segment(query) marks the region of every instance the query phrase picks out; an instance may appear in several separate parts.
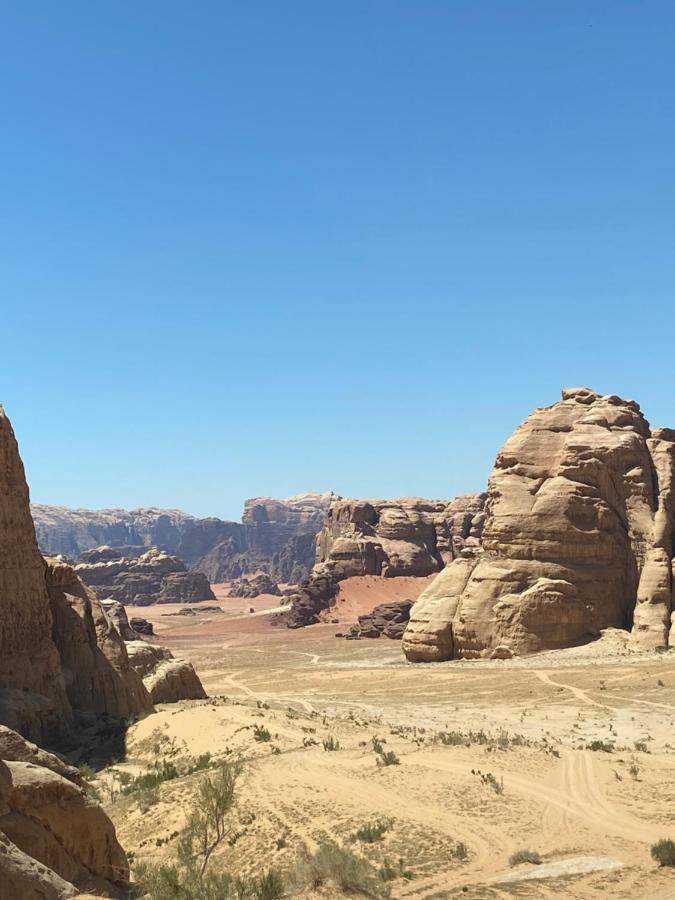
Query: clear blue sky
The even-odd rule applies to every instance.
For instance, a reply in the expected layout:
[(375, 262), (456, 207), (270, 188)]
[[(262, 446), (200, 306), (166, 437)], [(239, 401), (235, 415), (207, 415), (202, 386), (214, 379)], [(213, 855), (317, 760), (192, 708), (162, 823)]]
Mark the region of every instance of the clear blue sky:
[(0, 397), (16, 428), (35, 501), (86, 506), (160, 505), (237, 518), (245, 496), (331, 489), (348, 496), (447, 495), (482, 488), (500, 444), (533, 407), (554, 402), (565, 384), (583, 384), (639, 400), (653, 424), (675, 424), (675, 5), (671, 2), (608, 0), (313, 0), (92, 2), (11, 0), (0, 5), (0, 200)]

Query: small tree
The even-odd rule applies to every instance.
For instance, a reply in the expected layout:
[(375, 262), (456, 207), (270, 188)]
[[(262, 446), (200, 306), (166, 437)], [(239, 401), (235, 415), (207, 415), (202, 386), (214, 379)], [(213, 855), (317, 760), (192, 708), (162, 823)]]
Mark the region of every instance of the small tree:
[(238, 764), (223, 762), (210, 774), (203, 778), (200, 784), (195, 806), (188, 819), (179, 844), (179, 857), (186, 867), (197, 865), (199, 879), (203, 877), (212, 854), (228, 833), (226, 818), (234, 803), (236, 783), (240, 770)]

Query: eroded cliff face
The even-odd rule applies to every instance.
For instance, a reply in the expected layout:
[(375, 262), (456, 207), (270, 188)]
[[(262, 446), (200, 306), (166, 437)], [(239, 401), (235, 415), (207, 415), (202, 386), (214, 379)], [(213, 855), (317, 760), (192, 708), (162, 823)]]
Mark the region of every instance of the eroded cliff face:
[(58, 649), (67, 692), (73, 709), (82, 715), (107, 716), (118, 719), (130, 719), (153, 708), (153, 702), (140, 677), (130, 663), (124, 640), (92, 590), (88, 589), (77, 576), (72, 567), (59, 558), (49, 558), (47, 562), (47, 583), (53, 618), (53, 640)]
[(67, 765), (59, 758), (42, 750), (9, 729), (0, 726), (0, 896), (20, 900), (60, 900), (87, 892), (100, 896), (119, 898), (129, 895), (129, 868), (125, 853), (117, 841), (113, 824), (100, 806), (86, 796), (78, 771)]
[(317, 538), (316, 563), (309, 578), (293, 597), (288, 616), (289, 627), (298, 627), (317, 622), (319, 613), (332, 605), (339, 581), (353, 576), (374, 575), (386, 577), (408, 576), (423, 577), (439, 571), (466, 548), (479, 546), (483, 527), (485, 494), (468, 494), (449, 501), (437, 501), (418, 498), (402, 498), (395, 500), (333, 500), (326, 514), (324, 525)]
[(75, 567), (76, 574), (87, 584), (95, 588), (101, 599), (112, 599), (124, 604), (145, 606), (155, 603), (174, 603), (197, 602), (215, 599), (207, 578), (201, 573), (189, 572), (181, 560), (158, 548), (151, 548), (143, 553), (132, 547), (115, 548), (104, 546), (82, 553)]
[(560, 403), (534, 412), (509, 439), (500, 452), (489, 480), (487, 510), (481, 553), (466, 549), (417, 599), (403, 641), (404, 652), (411, 661), (515, 655), (569, 646), (594, 637), (605, 627), (632, 628), (631, 645), (642, 650), (667, 643), (672, 601), (674, 431), (652, 431), (636, 403), (581, 388), (565, 390)]
[(29, 508), (28, 488), (15, 437), (9, 421), (0, 406), (0, 722), (5, 724), (33, 738), (55, 738), (74, 717), (66, 692), (58, 651), (52, 639), (53, 622), (47, 591), (44, 562), (38, 548)]
[[(246, 501), (241, 522), (225, 521), (214, 517), (198, 518), (180, 511), (151, 508), (89, 510), (34, 504), (32, 510), (40, 548), (47, 554), (60, 554), (73, 559), (102, 546), (126, 550), (121, 555), (140, 555), (151, 547), (159, 547), (186, 563), (194, 572), (204, 574), (212, 583), (230, 580), (262, 569), (279, 581), (299, 581), (306, 576), (314, 561), (314, 537), (322, 526), (324, 514), (333, 496), (329, 493), (305, 493), (291, 496), (283, 500), (267, 497), (258, 497)], [(128, 595), (117, 597), (123, 602), (131, 602)]]

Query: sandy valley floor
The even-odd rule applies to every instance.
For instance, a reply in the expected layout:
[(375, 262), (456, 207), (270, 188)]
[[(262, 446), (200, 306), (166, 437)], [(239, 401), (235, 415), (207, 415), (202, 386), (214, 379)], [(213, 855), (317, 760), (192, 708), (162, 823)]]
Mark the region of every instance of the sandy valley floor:
[[(129, 730), (127, 762), (119, 767), (139, 772), (156, 754), (242, 756), (245, 762), (236, 817), (236, 841), (218, 852), (218, 863), (248, 875), (270, 866), (289, 871), (303, 843), (312, 849), (327, 838), (345, 844), (380, 866), (385, 859), (409, 875), (391, 881), (392, 897), (425, 900), (455, 897), (675, 898), (675, 874), (658, 868), (650, 858), (650, 846), (661, 837), (675, 837), (675, 652), (639, 658), (615, 652), (622, 642), (608, 634), (603, 651), (595, 645), (519, 661), (459, 662), (425, 666), (406, 665), (397, 643), (384, 640), (336, 641), (336, 625), (320, 625), (296, 631), (271, 626), (260, 601), (222, 601), (228, 612), (184, 618), (162, 615), (177, 609), (164, 606), (145, 609), (163, 643), (193, 661), (212, 700), (165, 706)], [(169, 859), (199, 774), (162, 784), (160, 801), (143, 813), (126, 797), (108, 805), (123, 843), (137, 858)], [(382, 840), (368, 845), (351, 839), (357, 827), (378, 820), (392, 820)], [(509, 856), (522, 848), (540, 852), (545, 864), (509, 867)], [(400, 758), (400, 765), (378, 766), (371, 738), (377, 737)], [(255, 741), (254, 725), (269, 729), (271, 741)], [(334, 737), (339, 750), (324, 751), (323, 740)]]

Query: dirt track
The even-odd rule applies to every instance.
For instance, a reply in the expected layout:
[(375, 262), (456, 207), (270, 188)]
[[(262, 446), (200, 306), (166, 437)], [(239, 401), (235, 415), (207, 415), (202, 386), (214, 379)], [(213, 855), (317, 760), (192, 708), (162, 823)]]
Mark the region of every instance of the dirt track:
[[(648, 850), (659, 837), (675, 837), (675, 736), (675, 654), (604, 658), (591, 647), (519, 661), (412, 666), (404, 663), (398, 645), (386, 640), (349, 642), (334, 639), (335, 626), (317, 626), (297, 631), (269, 627), (265, 620), (193, 622), (164, 617), (158, 607), (149, 611), (175, 653), (193, 660), (210, 695), (228, 699), (168, 707), (133, 727), (128, 739), (131, 758), (157, 728), (191, 753), (235, 751), (248, 758), (240, 807), (255, 817), (235, 847), (224, 852), (223, 863), (246, 873), (264, 864), (290, 868), (301, 845), (332, 839), (347, 843), (357, 826), (382, 817), (395, 820), (382, 842), (355, 848), (375, 862), (401, 860), (415, 878), (392, 881), (392, 896), (414, 900), (467, 897), (675, 898), (675, 876), (654, 866)], [(160, 858), (170, 850), (150, 848), (152, 838), (180, 827), (189, 785), (164, 785), (160, 806), (145, 817), (130, 809), (113, 809), (123, 841), (138, 853)], [(508, 856), (522, 848), (539, 851), (547, 862), (582, 857), (618, 859), (622, 869), (501, 885), (498, 880), (512, 873)], [(378, 768), (370, 741), (377, 735), (400, 757), (400, 765)], [(266, 725), (280, 754), (251, 739), (253, 722)], [(461, 746), (445, 746), (438, 732), (461, 732), (468, 736)], [(480, 732), (495, 736), (503, 731), (523, 737), (481, 744)], [(324, 752), (321, 741), (330, 734), (340, 741), (340, 751)], [(492, 773), (503, 794), (482, 780), (478, 773)], [(469, 849), (466, 861), (455, 858), (460, 842)], [(587, 749), (596, 740), (612, 752)], [(286, 847), (276, 851), (274, 842), (282, 834)]]

